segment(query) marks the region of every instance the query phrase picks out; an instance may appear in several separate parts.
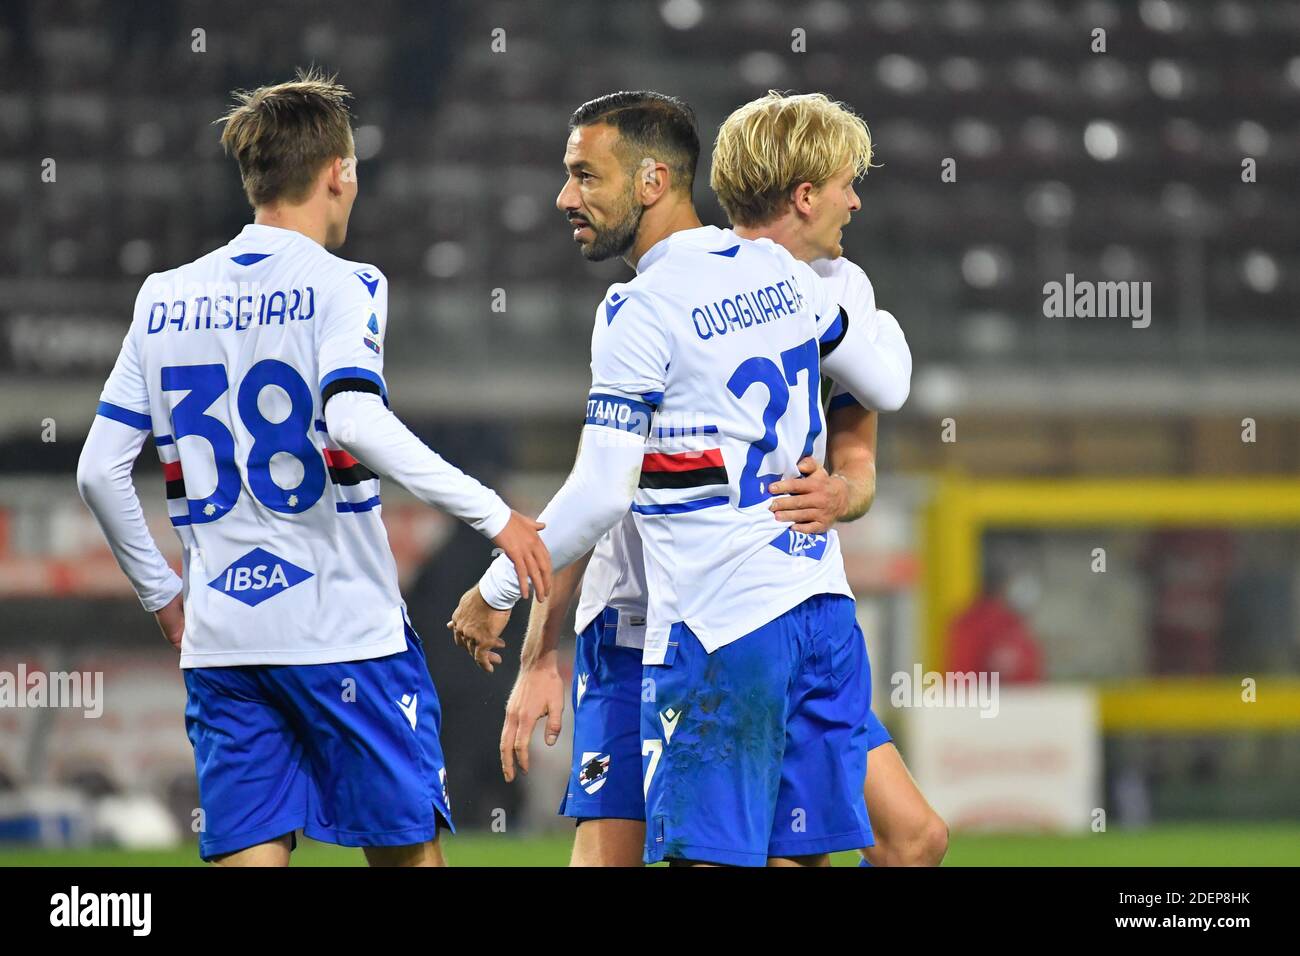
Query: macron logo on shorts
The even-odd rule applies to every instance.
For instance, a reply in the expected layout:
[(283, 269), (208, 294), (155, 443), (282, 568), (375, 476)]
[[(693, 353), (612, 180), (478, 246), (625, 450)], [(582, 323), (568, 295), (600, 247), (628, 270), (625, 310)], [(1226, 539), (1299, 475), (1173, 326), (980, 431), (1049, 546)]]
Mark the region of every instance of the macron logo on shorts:
[(665, 744), (670, 743), (672, 734), (675, 730), (681, 714), (680, 710), (674, 711), (671, 707), (660, 713), (660, 720), (663, 728)]
[(407, 694), (395, 702), (406, 718), (412, 729), (416, 729), (418, 714), (417, 710), (418, 704), (418, 694), (415, 695)]
[(577, 678), (576, 700), (575, 707), (581, 704), (582, 699), (587, 690), (588, 678), (588, 674), (579, 674)]
[(210, 582), (209, 586), (251, 607), (255, 606), (313, 576), (313, 574), (261, 548), (255, 548), (235, 561)]

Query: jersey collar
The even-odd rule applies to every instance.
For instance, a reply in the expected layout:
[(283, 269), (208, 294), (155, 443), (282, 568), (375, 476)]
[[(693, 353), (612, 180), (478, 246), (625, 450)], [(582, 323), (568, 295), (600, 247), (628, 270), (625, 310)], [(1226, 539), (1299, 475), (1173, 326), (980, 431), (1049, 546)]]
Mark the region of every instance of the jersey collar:
[(252, 240), (256, 242), (284, 242), (299, 239), (311, 241), (309, 237), (294, 230), (257, 223), (248, 223), (241, 231), (235, 241)]
[(687, 242), (703, 241), (706, 236), (710, 237), (721, 232), (716, 226), (707, 225), (690, 229), (680, 230), (670, 234), (650, 248), (639, 260), (636, 270), (638, 275), (643, 274), (667, 253), (671, 245)]

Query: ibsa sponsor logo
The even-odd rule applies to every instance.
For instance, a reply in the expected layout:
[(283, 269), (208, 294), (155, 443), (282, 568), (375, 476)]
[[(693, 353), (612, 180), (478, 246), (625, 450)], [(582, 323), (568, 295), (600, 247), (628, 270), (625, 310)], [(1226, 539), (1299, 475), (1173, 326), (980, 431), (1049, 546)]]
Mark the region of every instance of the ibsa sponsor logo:
[(311, 572), (305, 570), (261, 548), (255, 548), (232, 563), (216, 578), (209, 582), (209, 586), (252, 607), (292, 587), (313, 576)]
[(784, 531), (769, 544), (794, 557), (805, 557), (820, 561), (824, 554), (829, 540), (826, 533), (812, 534), (795, 531), (791, 528)]

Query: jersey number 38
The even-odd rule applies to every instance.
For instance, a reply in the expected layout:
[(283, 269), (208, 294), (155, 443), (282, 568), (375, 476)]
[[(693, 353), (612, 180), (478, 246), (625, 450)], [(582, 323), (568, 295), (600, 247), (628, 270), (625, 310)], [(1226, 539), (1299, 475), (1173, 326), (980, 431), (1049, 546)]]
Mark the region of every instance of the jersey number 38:
[[(314, 403), (310, 387), (292, 366), (272, 358), (253, 364), (237, 388), (238, 417), (253, 440), (245, 465), (249, 487), (258, 502), (274, 512), (294, 515), (312, 507), (324, 494), (326, 466), (310, 435)], [(212, 447), (217, 478), (215, 490), (206, 498), (188, 500), (192, 523), (215, 521), (230, 511), (238, 500), (242, 484), (236, 460), (234, 435), (223, 421), (207, 413), (210, 406), (229, 389), (227, 370), (220, 364), (163, 367), (161, 371), (161, 390), (189, 392), (171, 409), (174, 439), (190, 436), (202, 438)], [(302, 465), (302, 479), (296, 487), (284, 489), (271, 478), (271, 459), (278, 454), (289, 454)], [(262, 414), (258, 402), (264, 388), (274, 385), (283, 390), (292, 403), (288, 414), (282, 421), (271, 421)]]

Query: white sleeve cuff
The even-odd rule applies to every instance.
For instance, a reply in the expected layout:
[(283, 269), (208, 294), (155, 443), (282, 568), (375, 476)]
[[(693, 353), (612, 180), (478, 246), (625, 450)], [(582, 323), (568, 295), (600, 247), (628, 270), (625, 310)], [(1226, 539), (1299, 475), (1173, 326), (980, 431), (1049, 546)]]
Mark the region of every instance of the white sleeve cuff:
[(497, 610), (511, 610), (520, 598), (517, 575), (513, 564), (505, 554), (500, 554), (493, 561), (478, 583), (480, 592), (487, 604)]
[(498, 505), (487, 517), (472, 523), (472, 527), (489, 539), (493, 539), (500, 534), (510, 520), (512, 510), (506, 503), (498, 498)]
[(183, 589), (183, 583), (180, 577), (173, 572), (170, 579), (160, 583), (148, 592), (139, 595), (141, 603), (145, 610), (151, 613), (157, 612), (171, 602)]

